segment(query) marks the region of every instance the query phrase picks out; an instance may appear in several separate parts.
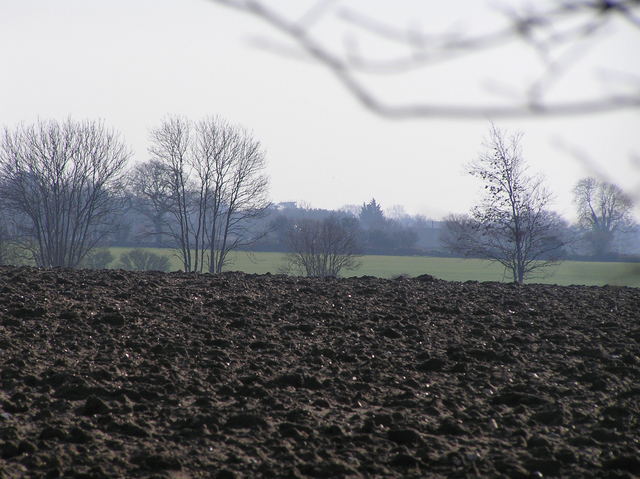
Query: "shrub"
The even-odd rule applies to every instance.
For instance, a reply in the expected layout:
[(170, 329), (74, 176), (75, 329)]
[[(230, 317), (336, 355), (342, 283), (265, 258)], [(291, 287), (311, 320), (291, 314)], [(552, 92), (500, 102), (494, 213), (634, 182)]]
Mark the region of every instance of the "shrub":
[(105, 248), (92, 250), (87, 254), (81, 263), (80, 267), (88, 269), (106, 269), (115, 259), (109, 250)]
[(126, 253), (122, 254), (120, 257), (120, 264), (123, 269), (130, 270), (149, 271), (147, 270), (160, 271), (168, 271), (170, 264), (169, 260), (167, 257), (147, 251), (143, 249), (134, 249)]

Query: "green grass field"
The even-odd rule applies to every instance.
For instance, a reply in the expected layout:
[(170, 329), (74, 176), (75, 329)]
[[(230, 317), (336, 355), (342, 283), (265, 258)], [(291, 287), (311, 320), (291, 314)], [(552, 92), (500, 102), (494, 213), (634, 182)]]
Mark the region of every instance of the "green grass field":
[[(368, 275), (389, 278), (399, 275), (417, 276), (423, 274), (429, 274), (441, 279), (456, 281), (474, 280), (479, 281), (510, 281), (509, 277), (499, 265), (484, 260), (451, 258), (395, 256), (371, 256), (360, 257), (361, 265), (356, 271), (345, 271), (342, 276), (357, 276)], [(587, 262), (565, 261), (559, 265), (546, 270), (545, 276), (532, 279), (527, 282), (545, 283), (564, 285), (620, 285), (640, 287), (640, 263)], [(269, 272), (276, 275), (284, 264), (284, 255), (280, 253), (258, 253), (232, 252), (231, 261), (226, 270), (262, 274)], [(171, 270), (177, 270), (181, 268), (179, 259), (173, 254), (173, 250), (147, 248), (151, 252), (171, 256)], [(132, 248), (110, 248), (115, 258)], [(109, 266), (117, 267), (117, 260)]]

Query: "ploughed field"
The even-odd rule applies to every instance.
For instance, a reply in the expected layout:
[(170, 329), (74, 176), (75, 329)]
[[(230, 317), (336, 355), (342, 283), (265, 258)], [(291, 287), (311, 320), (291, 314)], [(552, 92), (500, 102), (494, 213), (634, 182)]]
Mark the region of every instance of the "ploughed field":
[(0, 477), (435, 477), (632, 477), (640, 475), (640, 289), (444, 282), (425, 276), (412, 279), (383, 280), (370, 277), (328, 280), (226, 273), (219, 276), (108, 271), (80, 271), (1, 267), (0, 272)]

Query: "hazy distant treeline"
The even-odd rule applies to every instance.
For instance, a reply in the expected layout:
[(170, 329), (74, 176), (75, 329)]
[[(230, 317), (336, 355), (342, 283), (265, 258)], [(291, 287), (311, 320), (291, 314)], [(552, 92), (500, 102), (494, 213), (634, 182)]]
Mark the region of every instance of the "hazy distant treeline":
[[(306, 219), (319, 220), (334, 216), (348, 222), (356, 230), (359, 250), (363, 254), (414, 255), (441, 255), (448, 256), (440, 241), (441, 221), (431, 220), (423, 216), (403, 214), (391, 217), (385, 214), (380, 204), (374, 199), (360, 206), (350, 206), (337, 210), (322, 209), (299, 205), (295, 202), (285, 202), (271, 205), (264, 216), (250, 221), (247, 227), (258, 239), (248, 249), (255, 251), (289, 252), (288, 236), (291, 229), (299, 222)], [(132, 197), (128, 200), (129, 207), (124, 210), (117, 222), (117, 227), (107, 240), (105, 246), (175, 247), (169, 236), (159, 232), (154, 224), (135, 206), (137, 199)]]
[[(443, 221), (430, 219), (424, 216), (406, 214), (398, 207), (390, 214), (374, 199), (360, 205), (349, 205), (337, 210), (321, 209), (294, 202), (284, 202), (271, 205), (264, 217), (251, 221), (248, 227), (259, 239), (246, 249), (252, 251), (289, 252), (288, 234), (298, 221), (305, 219), (321, 220), (334, 215), (350, 222), (355, 229), (361, 254), (453, 256), (442, 240)], [(621, 232), (616, 237), (612, 250), (606, 254), (594, 255), (585, 236), (588, 232), (579, 226), (565, 222), (560, 233), (567, 241), (562, 255), (565, 259), (588, 260), (637, 260), (640, 253), (640, 234), (636, 231)], [(123, 211), (116, 230), (107, 240), (106, 246), (151, 247), (175, 247), (171, 238), (162, 234), (157, 234), (154, 225), (134, 208), (130, 207)], [(135, 204), (135, 199), (130, 197), (129, 205)]]

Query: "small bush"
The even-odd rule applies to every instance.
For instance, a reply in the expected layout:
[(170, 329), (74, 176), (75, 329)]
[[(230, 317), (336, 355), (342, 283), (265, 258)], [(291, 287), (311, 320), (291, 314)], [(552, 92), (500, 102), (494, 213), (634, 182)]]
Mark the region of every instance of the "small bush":
[(87, 269), (106, 269), (115, 259), (115, 258), (108, 249), (97, 249), (90, 251), (88, 255), (85, 257), (80, 266)]
[(122, 268), (127, 270), (150, 271), (168, 271), (170, 264), (169, 259), (170, 258), (141, 249), (135, 249), (123, 254), (120, 257), (120, 264)]

